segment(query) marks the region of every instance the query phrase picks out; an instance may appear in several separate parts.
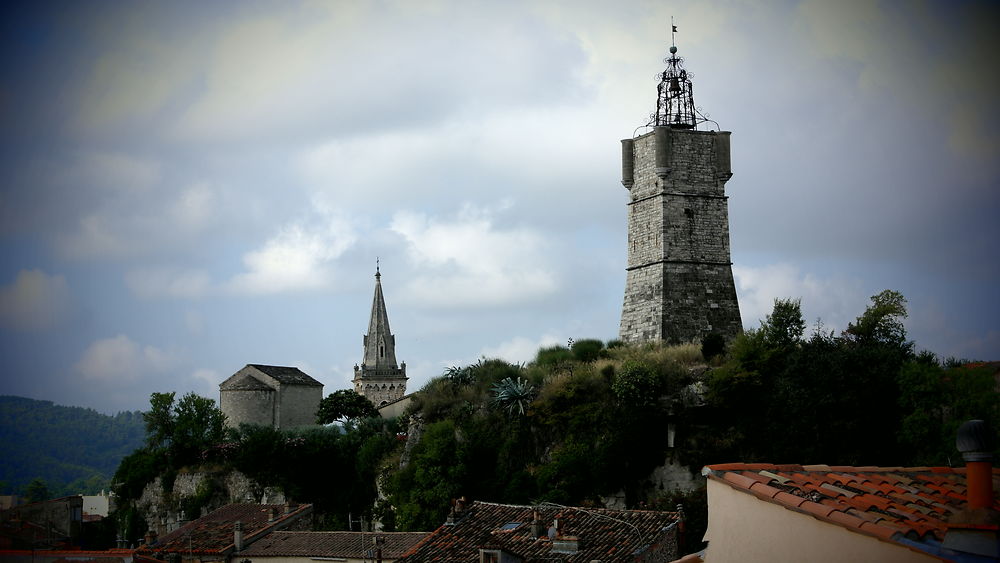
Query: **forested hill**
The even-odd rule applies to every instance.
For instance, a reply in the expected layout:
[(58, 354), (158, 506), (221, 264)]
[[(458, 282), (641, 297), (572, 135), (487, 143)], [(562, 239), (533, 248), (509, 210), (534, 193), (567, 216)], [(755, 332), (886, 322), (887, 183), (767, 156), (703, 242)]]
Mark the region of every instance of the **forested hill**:
[(125, 411), (113, 416), (104, 415), (92, 409), (56, 405), (51, 402), (12, 396), (0, 396), (0, 494), (22, 494), (27, 484), (37, 478), (44, 480), (51, 496), (81, 493), (95, 493), (108, 488), (111, 477), (123, 457), (142, 445), (145, 435), (143, 418), (140, 412)]

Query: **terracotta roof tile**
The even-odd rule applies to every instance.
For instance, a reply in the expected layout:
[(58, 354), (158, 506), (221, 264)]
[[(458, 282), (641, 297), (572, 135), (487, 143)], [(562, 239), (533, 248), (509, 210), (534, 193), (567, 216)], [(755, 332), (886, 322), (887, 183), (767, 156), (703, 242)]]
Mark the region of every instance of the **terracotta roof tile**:
[(762, 496), (766, 498), (772, 498), (776, 495), (782, 492), (781, 490), (760, 482), (753, 484), (750, 488), (751, 491), (758, 496)]
[[(894, 467), (860, 467), (813, 465), (801, 466), (753, 464), (726, 464), (718, 466), (707, 466), (703, 472), (709, 478), (754, 495), (762, 499), (854, 531), (913, 548), (923, 545), (928, 547), (928, 554), (943, 540), (947, 521), (966, 506), (966, 472), (964, 468)], [(1000, 481), (1000, 468), (994, 467), (994, 481)], [(1000, 499), (992, 507), (1000, 511)]]
[[(672, 512), (597, 509), (544, 506), (538, 507), (475, 502), (451, 523), (439, 527), (397, 561), (404, 563), (439, 561), (478, 561), (479, 549), (498, 549), (529, 562), (551, 560), (556, 553), (561, 560), (573, 562), (606, 561), (640, 561), (647, 557), (651, 560), (668, 561), (676, 557), (671, 542), (676, 529), (677, 514)], [(578, 538), (578, 550), (571, 554), (557, 553), (555, 542), (544, 533), (555, 519), (559, 520), (562, 539)], [(537, 509), (543, 527), (543, 536), (533, 537), (530, 524)], [(508, 531), (501, 531), (504, 524), (519, 522), (525, 524)], [(759, 483), (739, 475), (734, 475), (751, 483)]]
[(245, 542), (248, 546), (255, 540), (270, 532), (286, 527), (301, 520), (307, 520), (312, 513), (312, 505), (308, 504), (293, 506), (289, 513), (285, 514), (285, 505), (241, 504), (229, 504), (188, 523), (158, 539), (154, 544), (140, 547), (137, 552), (148, 555), (158, 553), (172, 553), (177, 552), (207, 554), (223, 554), (234, 550), (234, 529), (236, 521), (241, 523)]
[(808, 500), (797, 507), (808, 512), (811, 514), (817, 515), (823, 517), (829, 516), (831, 512), (835, 511), (835, 508), (827, 505), (821, 504)]
[(389, 559), (399, 558), (427, 536), (431, 532), (364, 532), (330, 531), (317, 532), (307, 531), (277, 531), (256, 542), (247, 549), (241, 552), (241, 556), (332, 558), (365, 558), (368, 551), (374, 548), (376, 537), (381, 541), (382, 557)]

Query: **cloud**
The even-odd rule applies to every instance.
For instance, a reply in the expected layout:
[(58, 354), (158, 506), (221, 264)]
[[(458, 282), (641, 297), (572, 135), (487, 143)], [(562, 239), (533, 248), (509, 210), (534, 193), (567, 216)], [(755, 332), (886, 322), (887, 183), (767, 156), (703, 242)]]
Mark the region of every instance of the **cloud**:
[[(869, 298), (857, 280), (838, 278), (826, 279), (814, 274), (801, 272), (798, 267), (788, 264), (781, 263), (757, 267), (733, 266), (733, 270), (744, 328), (755, 328), (759, 326), (759, 322), (772, 312), (774, 299), (801, 299), (802, 314), (807, 324), (821, 319), (826, 330), (836, 330), (846, 328), (847, 323), (863, 311)], [(848, 312), (857, 312), (853, 316)]]
[(147, 298), (165, 297), (178, 298), (193, 298), (204, 297), (214, 290), (210, 274), (202, 270), (181, 270), (164, 267), (131, 270), (125, 274), (125, 284), (136, 296)]
[(212, 226), (218, 208), (229, 209), (228, 205), (219, 205), (216, 189), (201, 180), (179, 185), (161, 185), (140, 187), (136, 184), (119, 184), (110, 177), (117, 173), (111, 172), (108, 178), (94, 177), (90, 183), (74, 188), (81, 190), (86, 197), (73, 204), (81, 206), (76, 223), (68, 228), (61, 224), (54, 225), (56, 247), (64, 257), (76, 260), (126, 260), (144, 256), (154, 256), (181, 250), (187, 256), (191, 250), (191, 241), (204, 237), (206, 230)]
[[(892, 6), (860, 1), (830, 3), (822, 0), (808, 0), (798, 5), (798, 20), (812, 41), (812, 47), (819, 56), (850, 61), (858, 65), (857, 84), (863, 92), (877, 96), (891, 95), (896, 104), (913, 104), (913, 109), (944, 128), (951, 148), (958, 154), (987, 163), (997, 158), (998, 136), (995, 127), (983, 126), (995, 113), (989, 103), (1000, 84), (997, 74), (983, 71), (994, 61), (990, 58), (1000, 47), (1000, 41), (991, 22), (998, 16), (995, 6), (974, 3), (958, 6), (943, 4), (915, 5), (904, 11)], [(963, 33), (950, 36), (950, 40), (930, 42), (935, 47), (927, 49), (928, 40), (943, 26), (957, 26)], [(947, 13), (940, 12), (947, 5)]]
[(287, 225), (260, 247), (243, 255), (243, 261), (246, 271), (237, 275), (228, 282), (227, 289), (239, 294), (267, 294), (315, 289), (328, 286), (334, 277), (329, 265), (356, 242), (357, 238), (354, 228), (348, 220), (330, 215), (313, 224), (298, 222)]
[(503, 342), (496, 346), (483, 348), (480, 355), (487, 358), (499, 358), (512, 363), (524, 363), (534, 360), (539, 349), (565, 343), (551, 333), (547, 333), (536, 339), (518, 336)]
[(114, 337), (95, 341), (85, 351), (75, 367), (86, 379), (106, 383), (117, 383), (134, 382), (148, 374), (164, 373), (176, 364), (175, 356), (151, 345), (141, 346), (122, 333)]
[(218, 372), (214, 370), (205, 368), (200, 368), (191, 373), (191, 377), (204, 383), (211, 387), (217, 386), (222, 380)]
[(494, 223), (495, 211), (466, 204), (452, 219), (441, 219), (417, 212), (399, 211), (393, 217), (390, 228), (406, 240), (408, 257), (417, 272), (408, 282), (405, 291), (410, 302), (425, 307), (501, 306), (532, 301), (551, 294), (557, 287), (555, 276), (546, 263), (546, 253), (549, 249), (542, 234), (528, 227), (498, 228)]
[(78, 155), (75, 163), (67, 174), (72, 182), (96, 187), (113, 193), (122, 194), (148, 191), (161, 180), (161, 165), (159, 161), (128, 154), (124, 152), (86, 152)]
[(63, 275), (49, 275), (38, 269), (20, 271), (12, 284), (0, 288), (0, 321), (4, 326), (16, 330), (41, 330), (55, 326), (65, 319), (68, 314), (71, 300), (68, 283)]

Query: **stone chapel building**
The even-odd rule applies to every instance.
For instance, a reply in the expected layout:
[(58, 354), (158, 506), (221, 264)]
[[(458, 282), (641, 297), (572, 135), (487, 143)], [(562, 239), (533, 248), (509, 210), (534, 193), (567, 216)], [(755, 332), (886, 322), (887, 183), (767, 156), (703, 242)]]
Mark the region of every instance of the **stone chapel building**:
[(395, 352), (395, 337), (391, 333), (381, 285), (381, 276), (377, 266), (375, 277), (375, 289), (368, 331), (363, 340), (364, 355), (361, 365), (354, 365), (354, 390), (379, 407), (398, 400), (406, 394), (406, 363), (397, 364)]
[(697, 125), (710, 121), (700, 115), (693, 102), (692, 83), (674, 44), (659, 83), (656, 107), (647, 126), (651, 130), (634, 138), (622, 140), (622, 183), (629, 192), (626, 283), (619, 336), (626, 343), (661, 341), (674, 344), (697, 341), (711, 333), (718, 333), (729, 341), (743, 330), (731, 266), (726, 182), (732, 177), (730, 162), (730, 131), (697, 131)]
[(226, 418), (227, 425), (237, 427), (241, 424), (251, 424), (269, 426), (278, 429), (285, 429), (316, 424), (316, 414), (323, 396), (323, 384), (295, 367), (249, 364), (220, 384), (220, 407)]

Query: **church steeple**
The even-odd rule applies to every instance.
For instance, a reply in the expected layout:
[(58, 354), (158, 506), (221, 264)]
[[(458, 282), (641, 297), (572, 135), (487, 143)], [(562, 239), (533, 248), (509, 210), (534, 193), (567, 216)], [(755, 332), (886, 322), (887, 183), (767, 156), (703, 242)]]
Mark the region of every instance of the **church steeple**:
[(395, 355), (394, 337), (391, 333), (380, 280), (381, 276), (378, 265), (375, 276), (376, 282), (370, 320), (367, 334), (364, 338), (364, 354), (363, 365), (378, 368), (397, 367)]
[(355, 376), (353, 381), (356, 392), (364, 396), (377, 406), (392, 402), (402, 397), (405, 393), (407, 379), (405, 362), (397, 366), (394, 336), (391, 332), (381, 282), (381, 274), (377, 263), (375, 278), (375, 289), (367, 334), (363, 338), (364, 355), (361, 365), (354, 366)]

